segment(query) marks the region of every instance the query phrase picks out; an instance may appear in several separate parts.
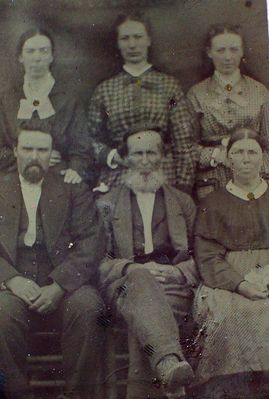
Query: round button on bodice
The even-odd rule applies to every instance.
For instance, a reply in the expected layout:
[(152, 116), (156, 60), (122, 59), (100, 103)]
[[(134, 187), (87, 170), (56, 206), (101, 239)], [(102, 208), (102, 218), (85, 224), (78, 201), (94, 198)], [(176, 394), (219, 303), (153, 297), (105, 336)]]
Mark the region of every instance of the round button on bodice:
[(225, 88), (228, 92), (232, 91), (232, 85), (231, 84), (227, 84), (225, 87)]

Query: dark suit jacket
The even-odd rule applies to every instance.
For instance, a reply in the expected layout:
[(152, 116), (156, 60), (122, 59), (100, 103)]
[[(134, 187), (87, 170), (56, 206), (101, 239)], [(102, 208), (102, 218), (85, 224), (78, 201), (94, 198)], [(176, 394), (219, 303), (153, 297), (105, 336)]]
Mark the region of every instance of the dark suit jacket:
[[(93, 151), (87, 130), (86, 116), (83, 108), (79, 102), (71, 96), (67, 86), (56, 81), (49, 95), (50, 100), (55, 110), (55, 114), (49, 118), (43, 119), (40, 121), (44, 129), (51, 134), (54, 140), (54, 148), (61, 153), (63, 159), (67, 162), (67, 166), (78, 171), (81, 175), (88, 167), (93, 155)], [(21, 85), (13, 87), (1, 94), (0, 99), (0, 171), (6, 171), (16, 170), (16, 162), (13, 153), (13, 149), (17, 133), (18, 122), (17, 118), (20, 102), (25, 96)]]
[[(101, 285), (109, 290), (108, 297), (120, 283), (120, 281), (125, 265), (134, 259), (133, 248), (132, 207), (131, 209), (130, 191), (124, 184), (113, 189), (98, 201), (98, 205), (102, 213), (106, 228), (108, 246), (107, 247), (108, 254), (103, 261), (101, 265), (100, 272)], [(186, 194), (166, 184), (163, 186), (164, 200), (166, 208), (166, 214), (170, 239), (173, 249), (179, 252), (188, 250), (189, 243), (192, 238), (193, 228), (196, 212), (196, 208), (191, 198)], [(186, 261), (174, 266), (179, 268), (185, 274), (189, 281), (196, 280), (196, 269), (194, 265), (190, 268), (190, 262)], [(113, 254), (112, 258), (110, 255), (111, 251)]]
[[(42, 191), (39, 204), (45, 243), (50, 260), (54, 269), (49, 276), (67, 291), (72, 292), (84, 284), (91, 283), (95, 280), (99, 264), (103, 256), (104, 250), (103, 227), (91, 193), (85, 184), (73, 185), (64, 183), (61, 176), (48, 172), (42, 184)], [(23, 199), (18, 174), (16, 172), (0, 176), (0, 185), (1, 189), (0, 198), (0, 283), (5, 281), (19, 274), (16, 269), (17, 255), (17, 243), (21, 208)]]

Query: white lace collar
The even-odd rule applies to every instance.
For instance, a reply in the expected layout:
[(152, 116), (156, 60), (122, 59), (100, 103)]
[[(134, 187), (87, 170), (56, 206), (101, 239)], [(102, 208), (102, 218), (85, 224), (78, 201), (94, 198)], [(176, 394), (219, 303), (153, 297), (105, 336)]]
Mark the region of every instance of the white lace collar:
[(262, 179), (261, 178), (261, 182), (257, 188), (253, 191), (248, 193), (237, 186), (231, 180), (227, 183), (226, 188), (228, 192), (237, 197), (246, 201), (250, 201), (251, 200), (260, 198), (267, 190), (268, 189), (268, 185), (266, 181)]

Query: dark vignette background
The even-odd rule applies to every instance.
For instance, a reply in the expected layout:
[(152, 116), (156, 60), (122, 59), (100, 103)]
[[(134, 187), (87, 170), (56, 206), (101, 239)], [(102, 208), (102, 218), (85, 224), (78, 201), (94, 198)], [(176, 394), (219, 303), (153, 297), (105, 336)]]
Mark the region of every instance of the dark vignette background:
[(266, 0), (103, 0), (0, 0), (0, 86), (2, 90), (22, 78), (22, 69), (15, 57), (15, 48), (19, 35), (30, 27), (39, 25), (49, 30), (55, 38), (56, 46), (55, 61), (52, 69), (55, 77), (69, 83), (72, 91), (86, 101), (97, 84), (103, 79), (111, 76), (119, 69), (120, 61), (112, 41), (111, 29), (115, 18), (120, 12), (136, 7), (144, 10), (150, 19), (152, 27), (152, 39), (151, 60), (160, 69), (177, 77), (185, 90), (203, 77), (202, 51), (205, 34), (210, 24), (221, 22), (240, 23), (243, 27), (246, 39), (246, 67), (249, 75), (269, 86), (268, 59), (268, 40), (266, 10)]

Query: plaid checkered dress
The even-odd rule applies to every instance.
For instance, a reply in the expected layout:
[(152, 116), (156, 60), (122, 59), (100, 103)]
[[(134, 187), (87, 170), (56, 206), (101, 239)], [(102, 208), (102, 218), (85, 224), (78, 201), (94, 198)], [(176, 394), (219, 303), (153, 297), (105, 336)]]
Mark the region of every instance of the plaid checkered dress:
[[(206, 183), (210, 179), (214, 179), (216, 183), (215, 187), (220, 186), (225, 186), (228, 181), (231, 177), (230, 171), (227, 167), (220, 165), (216, 167), (210, 167), (210, 161), (213, 150), (219, 146), (222, 139), (229, 136), (232, 129), (237, 126), (248, 126), (259, 130), (261, 122), (261, 108), (263, 104), (269, 101), (269, 93), (265, 86), (249, 77), (242, 75), (240, 81), (229, 91), (221, 88), (214, 76), (210, 78), (206, 79), (192, 87), (189, 91), (187, 96), (200, 118), (200, 135), (198, 139), (199, 169), (196, 177), (197, 181)], [(204, 197), (208, 192), (213, 190), (212, 186), (200, 188), (198, 193), (199, 197)], [(269, 140), (266, 129), (262, 129), (261, 134), (266, 135), (267, 143)]]
[(98, 86), (90, 102), (88, 114), (88, 123), (89, 133), (94, 142), (96, 157), (99, 163), (103, 165), (101, 171), (100, 180), (111, 186), (122, 182), (123, 169), (119, 167), (112, 169), (107, 166), (107, 157), (111, 149), (116, 148), (121, 145), (125, 133), (135, 124), (152, 124), (162, 130), (167, 150), (166, 156), (163, 162), (163, 167), (168, 183), (179, 186), (192, 187), (194, 179), (195, 167), (195, 157), (192, 137), (196, 135), (197, 124), (195, 120), (195, 115), (188, 103), (179, 84), (174, 78), (150, 68), (139, 77), (134, 77), (124, 71), (112, 78), (105, 81)]

